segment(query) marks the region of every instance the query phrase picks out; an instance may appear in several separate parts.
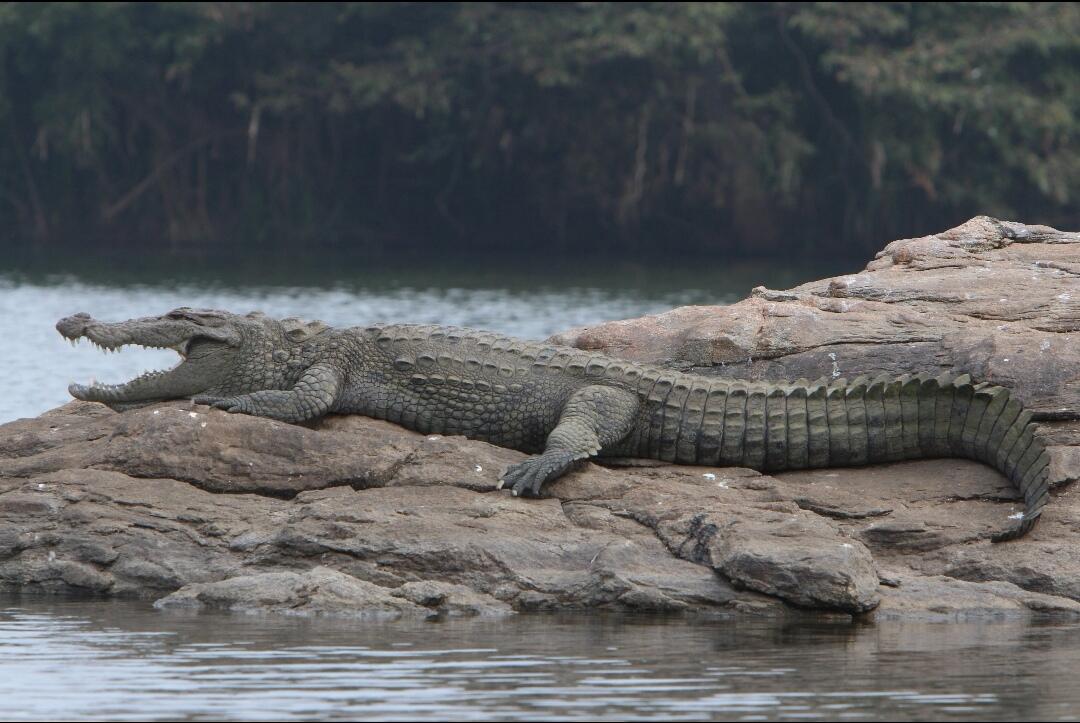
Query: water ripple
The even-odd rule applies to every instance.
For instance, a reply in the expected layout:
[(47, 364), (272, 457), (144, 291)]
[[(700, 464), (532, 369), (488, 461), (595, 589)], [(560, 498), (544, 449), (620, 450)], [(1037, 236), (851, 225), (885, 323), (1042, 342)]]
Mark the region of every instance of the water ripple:
[(522, 615), (506, 621), (370, 624), (351, 621), (160, 612), (145, 604), (21, 597), (0, 608), (0, 696), (5, 720), (321, 719), (522, 720), (687, 720), (704, 718), (810, 720), (1039, 718), (1074, 719), (1080, 714), (1080, 694), (1071, 683), (1071, 672), (1080, 660), (1080, 631), (1073, 626), (1031, 626), (1020, 623), (956, 624), (886, 623), (870, 628), (842, 623), (726, 622), (595, 615), (565, 616)]

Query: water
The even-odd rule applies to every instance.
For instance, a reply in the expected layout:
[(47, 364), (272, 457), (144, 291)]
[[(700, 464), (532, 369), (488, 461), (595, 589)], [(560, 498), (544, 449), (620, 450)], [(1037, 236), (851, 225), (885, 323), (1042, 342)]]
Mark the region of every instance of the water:
[(659, 719), (960, 720), (1011, 719), (1075, 720), (1080, 714), (1080, 688), (1073, 680), (1080, 658), (1080, 626), (1013, 622), (973, 623), (886, 622), (873, 626), (826, 620), (796, 622), (700, 620), (593, 614), (555, 616), (523, 615), (500, 621), (456, 620), (439, 623), (362, 624), (356, 621), (216, 613), (158, 612), (145, 603), (64, 601), (46, 598), (0, 597), (0, 719), (376, 719), (531, 720)]
[(288, 270), (247, 267), (230, 276), (231, 270), (97, 269), (78, 274), (0, 272), (0, 375), (6, 386), (0, 398), (0, 422), (38, 414), (68, 401), (67, 384), (95, 379), (111, 383), (126, 381), (149, 369), (170, 368), (178, 359), (172, 351), (129, 348), (118, 354), (101, 354), (87, 345), (73, 350), (54, 330), (56, 320), (80, 311), (108, 321), (162, 314), (178, 306), (217, 308), (243, 313), (257, 309), (278, 317), (318, 318), (336, 326), (362, 325), (378, 321), (453, 324), (503, 332), (523, 338), (540, 339), (567, 328), (663, 311), (684, 304), (726, 304), (740, 299), (758, 283), (781, 288), (815, 277), (812, 269), (782, 270), (766, 265), (733, 267), (720, 265), (687, 269), (662, 270), (636, 267), (604, 268), (483, 269), (479, 270), (445, 269), (421, 271), (354, 268), (348, 265)]

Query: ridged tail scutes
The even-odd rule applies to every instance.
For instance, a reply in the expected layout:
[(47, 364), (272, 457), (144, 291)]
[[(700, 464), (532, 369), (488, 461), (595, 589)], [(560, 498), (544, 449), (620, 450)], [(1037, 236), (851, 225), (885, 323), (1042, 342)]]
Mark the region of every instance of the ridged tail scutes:
[[(1002, 472), (1024, 496), (1025, 510), (1014, 517), (1019, 522), (990, 538), (994, 541), (1012, 540), (1031, 530), (1049, 499), (1049, 456), (1028, 411), (1004, 387), (972, 382), (968, 375), (937, 375), (844, 379), (800, 380), (788, 386), (731, 380), (693, 381), (666, 399), (666, 422), (657, 424), (653, 436), (665, 453), (661, 458), (682, 463), (743, 466), (766, 471), (864, 465), (908, 459), (960, 457), (987, 463)], [(683, 422), (677, 436), (668, 430), (672, 416), (681, 414)]]
[[(902, 408), (907, 401), (908, 409), (901, 409), (901, 433), (904, 439), (904, 458), (958, 457), (976, 460), (994, 467), (1007, 477), (1024, 497), (1025, 511), (1014, 516), (1019, 521), (1006, 530), (990, 537), (995, 542), (1017, 539), (1032, 529), (1049, 499), (1049, 455), (1032, 422), (1032, 416), (1006, 388), (986, 383), (973, 383), (967, 374), (956, 376), (945, 374), (937, 377), (921, 375), (902, 377), (899, 381), (875, 380), (889, 386), (900, 384)], [(892, 421), (886, 420), (886, 439), (895, 432)], [(874, 456), (868, 461), (884, 461)]]
[(999, 542), (1021, 537), (1033, 528), (1049, 498), (1049, 455), (1032, 422), (1032, 416), (1006, 388), (985, 383), (973, 383), (967, 374), (956, 376), (945, 374), (937, 377), (919, 375), (901, 378), (902, 388), (910, 389), (905, 397), (912, 408), (901, 414), (904, 440), (911, 440), (913, 432), (917, 442), (912, 448), (905, 444), (905, 458), (936, 457), (962, 457), (986, 463), (1002, 472), (1024, 497), (1025, 511), (1014, 516), (1019, 521), (1006, 530), (992, 536), (991, 540)]

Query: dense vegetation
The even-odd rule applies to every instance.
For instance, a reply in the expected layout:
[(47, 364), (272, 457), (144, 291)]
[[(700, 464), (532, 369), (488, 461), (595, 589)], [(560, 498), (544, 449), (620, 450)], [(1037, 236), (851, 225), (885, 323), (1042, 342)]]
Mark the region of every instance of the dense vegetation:
[(1068, 226), (1080, 226), (1080, 6), (1072, 3), (500, 3), (269, 4), (255, 3), (2, 3), (0, 7), (0, 214), (9, 248), (107, 245), (171, 251), (324, 245), (362, 251), (565, 251), (760, 254), (812, 252), (863, 255), (888, 239), (937, 230), (979, 213)]

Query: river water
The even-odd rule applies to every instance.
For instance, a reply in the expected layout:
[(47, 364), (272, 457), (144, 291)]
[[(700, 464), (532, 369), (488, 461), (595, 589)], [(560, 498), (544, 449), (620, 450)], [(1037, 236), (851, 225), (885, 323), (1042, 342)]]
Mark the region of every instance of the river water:
[[(375, 624), (344, 620), (156, 611), (147, 603), (0, 595), (0, 719), (516, 719), (888, 719), (892, 720), (1077, 719), (1080, 715), (1080, 687), (1073, 680), (1080, 663), (1080, 625), (1013, 621), (854, 624), (841, 620), (741, 621), (615, 616), (591, 613), (567, 616), (521, 615), (505, 620)], [(52, 329), (56, 319), (82, 310), (106, 321), (161, 313), (181, 305), (319, 318), (337, 326), (387, 321), (437, 322), (475, 326), (538, 339), (568, 327), (661, 311), (681, 304), (732, 303), (760, 283), (775, 288), (855, 269), (788, 269), (714, 266), (672, 271), (642, 268), (409, 272), (338, 267), (314, 273), (303, 269), (200, 271), (98, 269), (90, 274), (0, 270), (0, 374), (0, 422), (40, 413), (67, 400), (68, 381), (120, 381), (176, 362), (173, 352), (130, 350), (105, 356), (85, 344), (73, 350)]]
[(149, 604), (0, 597), (0, 718), (9, 719), (197, 720), (201, 719), (528, 720), (715, 720), (1075, 720), (1080, 714), (1080, 689), (1074, 678), (1080, 662), (1080, 626), (1072, 624), (886, 622), (875, 625), (808, 619), (790, 622), (703, 620), (596, 614), (515, 616), (509, 619), (385, 624), (278, 616), (155, 611)]

